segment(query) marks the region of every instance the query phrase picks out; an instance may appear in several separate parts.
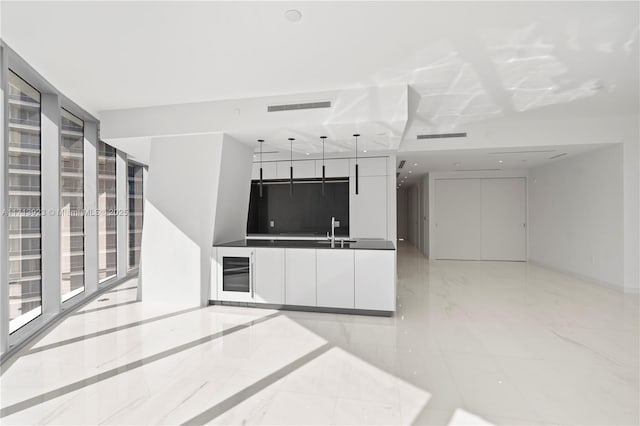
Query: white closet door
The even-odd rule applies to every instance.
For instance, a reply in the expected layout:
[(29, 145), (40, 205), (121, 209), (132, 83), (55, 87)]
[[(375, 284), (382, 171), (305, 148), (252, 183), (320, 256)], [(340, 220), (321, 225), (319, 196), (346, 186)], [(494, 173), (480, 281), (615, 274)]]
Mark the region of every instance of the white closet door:
[(497, 179), (481, 179), (482, 218), (482, 260), (497, 260), (522, 261), (526, 260), (526, 190), (524, 178), (501, 178)]
[(452, 259), (475, 260), (481, 259), (481, 197), (480, 179), (437, 179), (435, 183), (435, 209), (436, 259)]

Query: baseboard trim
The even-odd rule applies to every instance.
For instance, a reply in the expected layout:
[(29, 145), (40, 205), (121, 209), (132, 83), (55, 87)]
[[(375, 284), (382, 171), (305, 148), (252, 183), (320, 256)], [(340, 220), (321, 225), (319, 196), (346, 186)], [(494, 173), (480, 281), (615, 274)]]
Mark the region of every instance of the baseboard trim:
[(287, 305), (262, 303), (242, 302), (220, 301), (210, 300), (208, 305), (216, 305), (242, 307), (260, 308), (281, 310), (313, 312), (358, 315), (391, 317), (395, 313), (392, 311), (382, 311), (357, 309), (339, 308), (317, 307), (309, 306)]
[(560, 273), (603, 287), (616, 291), (620, 293), (632, 293), (631, 291), (627, 291), (623, 286), (617, 285), (606, 281), (600, 280), (565, 269), (550, 265), (544, 262), (537, 261), (529, 258), (528, 263), (559, 273)]

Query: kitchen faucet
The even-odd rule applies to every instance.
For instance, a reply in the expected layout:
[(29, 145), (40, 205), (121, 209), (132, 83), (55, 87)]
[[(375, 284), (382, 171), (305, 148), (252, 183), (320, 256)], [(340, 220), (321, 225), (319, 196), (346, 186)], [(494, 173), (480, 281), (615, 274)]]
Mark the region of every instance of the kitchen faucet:
[(336, 222), (335, 217), (332, 217), (331, 220), (331, 237), (327, 231), (327, 237), (331, 242), (331, 246), (334, 247), (335, 243), (335, 232)]

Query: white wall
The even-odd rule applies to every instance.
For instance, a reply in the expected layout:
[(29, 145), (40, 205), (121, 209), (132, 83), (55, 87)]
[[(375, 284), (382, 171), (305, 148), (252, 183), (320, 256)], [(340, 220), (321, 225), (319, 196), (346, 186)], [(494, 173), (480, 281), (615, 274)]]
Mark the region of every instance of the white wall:
[(426, 257), (430, 257), (429, 248), (429, 183), (428, 174), (425, 174), (421, 179), (421, 186), (422, 190), (421, 195), (421, 230), (422, 234), (421, 235), (422, 241), (421, 250)]
[(636, 293), (640, 292), (640, 125), (636, 122), (635, 129), (623, 145), (623, 177), (624, 199), (624, 251), (625, 255), (624, 264), (624, 275), (625, 291)]
[(528, 186), (529, 230), (529, 259), (534, 262), (596, 281), (620, 289), (624, 289), (624, 231), (623, 170), (622, 145), (617, 144), (530, 170)]
[(245, 231), (251, 168), (251, 148), (240, 144), (221, 134), (207, 134), (156, 138), (152, 141), (148, 180), (146, 189), (140, 272), (143, 300), (168, 303), (187, 306), (200, 306), (208, 300), (212, 247), (214, 235), (223, 240), (236, 236), (243, 237)]
[(408, 197), (407, 188), (397, 189), (397, 234), (399, 240), (401, 238), (407, 241), (408, 237)]
[(408, 240), (417, 248), (419, 244), (418, 239), (419, 241), (419, 189), (418, 185), (413, 185), (407, 189), (407, 217), (408, 223), (407, 227), (408, 233)]
[(222, 150), (222, 162), (219, 167), (218, 184), (218, 192), (215, 207), (215, 222), (213, 238), (213, 243), (222, 243), (242, 239), (246, 236), (252, 166), (252, 148), (237, 141), (225, 134)]

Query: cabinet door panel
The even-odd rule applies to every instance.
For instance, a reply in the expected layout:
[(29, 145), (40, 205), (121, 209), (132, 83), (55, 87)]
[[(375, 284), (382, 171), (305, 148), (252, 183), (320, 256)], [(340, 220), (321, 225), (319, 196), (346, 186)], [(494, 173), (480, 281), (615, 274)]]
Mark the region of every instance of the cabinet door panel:
[(262, 303), (281, 304), (285, 304), (285, 253), (284, 249), (267, 248), (257, 248), (255, 254), (255, 285), (254, 302)]
[[(325, 177), (349, 177), (349, 159), (325, 159)], [(322, 160), (316, 160), (316, 173), (318, 177), (322, 177)]]
[[(276, 168), (276, 162), (262, 162), (263, 174), (263, 180), (270, 179), (277, 179)], [(259, 180), (259, 176), (260, 164), (259, 162), (254, 162), (252, 169), (252, 180)]]
[[(293, 161), (293, 175), (294, 179), (303, 178), (312, 178), (316, 177), (316, 173), (315, 160), (306, 160), (302, 161)], [(287, 161), (277, 161), (277, 179), (288, 179), (290, 176), (290, 172), (291, 162)]]
[(371, 177), (359, 177), (359, 194), (355, 195), (355, 178), (350, 177), (350, 234), (351, 238), (374, 238), (387, 239), (387, 178), (386, 176), (375, 176)]
[(292, 305), (309, 306), (316, 306), (316, 254), (314, 249), (285, 249), (285, 285), (286, 291), (285, 296), (286, 304)]
[(435, 237), (436, 249), (435, 258), (442, 259), (481, 260), (481, 240), (480, 179), (437, 179), (435, 183)]
[(482, 196), (482, 260), (526, 261), (526, 194), (524, 178), (503, 178), (501, 179), (482, 179)]
[(355, 309), (373, 310), (395, 311), (395, 251), (387, 250), (355, 250)]
[(317, 262), (317, 306), (354, 309), (354, 250), (322, 249), (316, 250)]
[[(376, 158), (359, 158), (357, 162), (359, 171), (358, 172), (359, 177), (373, 176), (388, 176), (387, 161), (387, 157), (378, 157)], [(353, 157), (350, 161), (350, 176), (355, 176), (355, 167), (356, 161)]]

